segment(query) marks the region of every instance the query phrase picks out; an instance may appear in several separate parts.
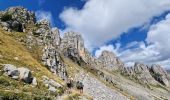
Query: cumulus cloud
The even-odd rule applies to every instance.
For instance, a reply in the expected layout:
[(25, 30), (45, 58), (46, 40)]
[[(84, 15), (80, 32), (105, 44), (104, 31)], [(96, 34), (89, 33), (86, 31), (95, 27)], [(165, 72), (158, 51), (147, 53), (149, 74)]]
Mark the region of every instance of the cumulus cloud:
[[(151, 26), (147, 34), (146, 43), (146, 44), (143, 42), (133, 42), (128, 44), (127, 47), (131, 49), (126, 49), (122, 51), (121, 48), (115, 49), (114, 47), (112, 48), (111, 49), (109, 48), (113, 46), (112, 45), (106, 46), (104, 46), (104, 48), (108, 48), (115, 53), (125, 62), (127, 66), (131, 66), (135, 63), (133, 62), (140, 62), (148, 64), (159, 64), (166, 68), (170, 68), (170, 27), (169, 29), (170, 23), (170, 15), (169, 13), (166, 17), (166, 19), (159, 22), (154, 25)], [(100, 51), (104, 49), (102, 48), (98, 50)], [(131, 48), (131, 47), (135, 47), (136, 48)]]
[(148, 22), (153, 16), (156, 16), (160, 14), (165, 11), (170, 9), (170, 0), (130, 0), (132, 1), (126, 0), (87, 0), (83, 8), (82, 9), (70, 8), (66, 8), (60, 15), (60, 17), (65, 24), (67, 25), (67, 29), (72, 30), (74, 30), (82, 33), (82, 34), (85, 39), (86, 46), (88, 46), (88, 48), (101, 46), (109, 40), (118, 38), (122, 33), (128, 31), (130, 28), (139, 26), (143, 24)]
[(45, 19), (50, 21), (51, 25), (54, 26), (53, 17), (51, 13), (52, 12), (47, 11), (39, 10), (35, 12), (36, 16), (38, 21)]

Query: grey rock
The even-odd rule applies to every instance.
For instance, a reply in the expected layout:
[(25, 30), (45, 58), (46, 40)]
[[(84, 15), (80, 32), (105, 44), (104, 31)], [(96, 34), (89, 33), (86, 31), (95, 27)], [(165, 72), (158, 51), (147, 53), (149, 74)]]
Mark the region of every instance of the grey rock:
[[(11, 8), (7, 9), (6, 10), (1, 12), (0, 18), (2, 18), (2, 16), (5, 16), (7, 14), (12, 17), (9, 19), (3, 20), (5, 21), (4, 23), (2, 19), (1, 21), (1, 26), (3, 26), (3, 29), (7, 31), (11, 31), (12, 30), (21, 32), (25, 31), (26, 25), (29, 24), (34, 24), (36, 20), (35, 18), (35, 14), (34, 13), (29, 11), (26, 9), (22, 7), (18, 6), (19, 7), (9, 7)], [(6, 24), (7, 23), (9, 24)]]
[(124, 65), (123, 62), (121, 62), (119, 58), (111, 52), (107, 51), (103, 51), (101, 55), (100, 55), (98, 59), (100, 60), (104, 68), (108, 69), (109, 70), (115, 70), (122, 69)]
[(62, 87), (63, 86), (52, 79), (50, 79), (49, 82), (50, 85), (55, 87), (58, 88)]
[(15, 66), (10, 64), (4, 64), (4, 70), (7, 75), (13, 77), (14, 78), (18, 78), (19, 74), (19, 72)]
[(10, 8), (6, 10), (6, 12), (12, 15), (12, 19), (21, 23), (35, 23), (36, 19), (35, 18), (35, 14), (32, 12), (31, 12), (24, 8), (19, 6), (15, 7), (10, 7)]
[(54, 38), (53, 43), (54, 44), (56, 44), (54, 45), (59, 46), (61, 41), (59, 30), (57, 28), (53, 28), (51, 29), (53, 36), (53, 40)]
[(47, 45), (51, 44), (55, 47), (58, 47), (60, 44), (61, 39), (60, 38), (60, 34), (58, 29), (56, 28), (52, 28), (51, 29), (50, 24), (48, 20), (42, 20), (36, 23), (36, 24), (38, 28), (33, 32), (33, 35), (37, 37), (36, 40), (38, 45)]
[(168, 73), (159, 65), (153, 64), (155, 65), (152, 65), (150, 70), (151, 70), (152, 75), (157, 81), (166, 86), (170, 86), (170, 83)]
[(155, 81), (155, 80), (151, 75), (149, 71), (148, 66), (145, 65), (141, 63), (135, 63), (134, 68), (133, 67), (134, 74), (141, 83), (147, 84), (151, 84), (155, 85), (159, 83)]
[(46, 76), (42, 76), (43, 82), (44, 83), (46, 87), (48, 87), (50, 91), (55, 92), (57, 88), (61, 88), (62, 86), (62, 85), (52, 79), (51, 79)]
[(79, 33), (73, 32), (68, 32), (66, 33), (65, 33), (63, 38), (61, 42), (60, 48), (63, 50), (68, 48), (71, 47), (77, 49), (80, 56), (83, 56), (84, 54), (84, 49), (85, 51), (84, 45), (84, 41), (82, 37)]
[(45, 46), (43, 50), (42, 61), (44, 65), (46, 65), (49, 70), (54, 73), (59, 75), (62, 79), (66, 80), (67, 79), (67, 75), (66, 66), (63, 62), (60, 56), (60, 53), (56, 51), (56, 49), (51, 45), (47, 46)]
[(27, 83), (31, 84), (33, 79), (31, 72), (29, 69), (21, 67), (22, 68), (18, 68), (18, 70), (20, 74), (19, 73), (19, 78), (25, 82), (26, 83)]
[(57, 89), (55, 87), (51, 86), (50, 85), (48, 90), (52, 92), (56, 92)]
[(37, 84), (37, 80), (35, 76), (32, 81), (32, 85), (37, 86), (38, 82)]
[(86, 64), (85, 63), (82, 58), (79, 54), (78, 50), (75, 48), (70, 47), (68, 48), (67, 49), (64, 53), (65, 56), (71, 59), (75, 62), (79, 64), (80, 65)]

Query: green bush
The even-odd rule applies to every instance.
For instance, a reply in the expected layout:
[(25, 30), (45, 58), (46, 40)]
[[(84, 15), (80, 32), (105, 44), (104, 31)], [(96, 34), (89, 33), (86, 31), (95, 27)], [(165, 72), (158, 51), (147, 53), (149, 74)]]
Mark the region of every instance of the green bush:
[(12, 20), (12, 15), (8, 13), (6, 13), (2, 15), (1, 18), (2, 21), (7, 21)]
[(27, 94), (19, 93), (14, 93), (1, 91), (0, 98), (0, 100), (31, 100), (31, 96), (25, 95)]

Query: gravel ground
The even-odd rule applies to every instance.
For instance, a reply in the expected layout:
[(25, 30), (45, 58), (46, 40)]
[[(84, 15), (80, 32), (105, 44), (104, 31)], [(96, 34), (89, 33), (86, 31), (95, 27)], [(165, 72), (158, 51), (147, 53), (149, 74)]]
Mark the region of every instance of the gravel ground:
[(76, 79), (82, 81), (84, 85), (84, 87), (83, 92), (93, 97), (94, 100), (130, 100), (127, 97), (118, 92), (111, 89), (101, 82), (95, 78), (88, 75), (89, 74), (82, 73), (80, 73), (76, 75)]

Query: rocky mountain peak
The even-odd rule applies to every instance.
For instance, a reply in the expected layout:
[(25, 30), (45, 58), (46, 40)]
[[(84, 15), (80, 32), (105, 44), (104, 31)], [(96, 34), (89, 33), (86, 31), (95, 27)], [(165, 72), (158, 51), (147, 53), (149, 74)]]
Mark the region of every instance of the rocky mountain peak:
[(104, 65), (102, 66), (109, 70), (113, 70), (122, 69), (124, 65), (122, 61), (121, 63), (121, 60), (117, 57), (116, 56), (113, 52), (108, 51), (104, 50), (106, 51), (103, 51), (101, 55), (100, 55), (98, 59), (99, 59), (99, 61)]
[(35, 23), (36, 21), (35, 13), (30, 11), (29, 11), (23, 7), (19, 6), (15, 7), (12, 7), (6, 10), (6, 13), (8, 13), (12, 15), (12, 19), (15, 20), (19, 21), (19, 22), (23, 23), (27, 22), (25, 23)]
[(27, 24), (34, 24), (36, 21), (35, 13), (27, 10), (28, 9), (26, 9), (22, 7), (18, 6), (16, 7), (12, 7), (4, 11), (1, 11), (0, 14), (0, 23), (1, 21), (0, 25), (4, 28), (3, 29), (7, 31), (12, 31), (12, 30), (16, 31), (25, 32), (25, 27), (26, 29)]
[(84, 41), (80, 33), (73, 32), (71, 31), (72, 32), (67, 32), (65, 33), (63, 38), (61, 42), (61, 47), (63, 48), (72, 47), (78, 49), (78, 50), (80, 53), (84, 51)]
[(152, 75), (155, 79), (156, 80), (162, 84), (168, 86), (170, 86), (170, 77), (166, 71), (159, 65), (155, 64), (152, 65), (150, 70)]

